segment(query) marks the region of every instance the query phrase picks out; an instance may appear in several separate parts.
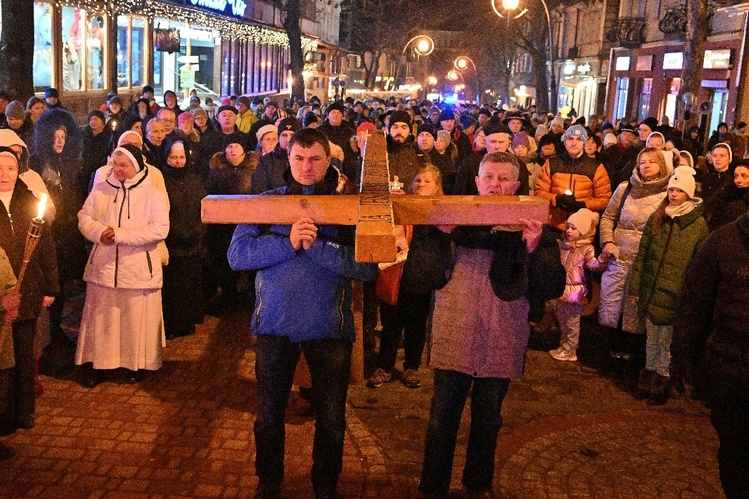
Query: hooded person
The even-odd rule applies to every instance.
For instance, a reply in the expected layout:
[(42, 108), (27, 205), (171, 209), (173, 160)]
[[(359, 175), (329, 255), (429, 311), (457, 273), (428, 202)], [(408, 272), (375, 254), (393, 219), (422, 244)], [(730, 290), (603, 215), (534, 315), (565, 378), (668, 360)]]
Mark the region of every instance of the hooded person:
[(396, 110), (390, 116), (387, 139), (388, 162), (391, 182), (397, 182), (405, 184), (406, 190), (410, 190), (409, 179), (413, 178), (420, 165), (419, 159), (413, 146), (414, 142), (414, 138), (411, 132), (412, 122), (410, 114), (404, 111)]
[(201, 307), (185, 307), (185, 303), (204, 303), (201, 271), (195, 271), (203, 268), (204, 260), (206, 227), (201, 220), (201, 200), (207, 195), (202, 179), (192, 165), (188, 143), (184, 139), (171, 137), (166, 140), (165, 152), (166, 162), (163, 172), (166, 190), (170, 202), (169, 221), (169, 233), (165, 241), (169, 251), (169, 264), (163, 268), (164, 281), (162, 301), (164, 317), (164, 327), (166, 338), (170, 339), (191, 334), (195, 331), (195, 325), (203, 319), (203, 311)]
[(75, 359), (76, 365), (85, 365), (84, 385), (91, 388), (99, 382), (102, 369), (125, 368), (129, 370), (128, 382), (134, 383), (142, 379), (143, 371), (160, 369), (162, 362), (163, 321), (161, 291), (163, 280), (161, 256), (157, 245), (166, 238), (169, 231), (169, 207), (166, 194), (152, 183), (141, 150), (136, 146), (128, 144), (114, 149), (111, 157), (112, 173), (106, 180), (95, 185), (79, 214), (79, 230), (94, 246), (84, 276), (87, 286)]
[(49, 197), (49, 193), (42, 177), (35, 171), (30, 169), (28, 165), (29, 159), (29, 153), (26, 143), (22, 140), (12, 131), (8, 129), (0, 129), (0, 146), (12, 149), (18, 160), (19, 179), (22, 180), (37, 198), (41, 198), (42, 194), (47, 195), (47, 204), (45, 212), (45, 220), (51, 223), (54, 221), (56, 211), (53, 200)]

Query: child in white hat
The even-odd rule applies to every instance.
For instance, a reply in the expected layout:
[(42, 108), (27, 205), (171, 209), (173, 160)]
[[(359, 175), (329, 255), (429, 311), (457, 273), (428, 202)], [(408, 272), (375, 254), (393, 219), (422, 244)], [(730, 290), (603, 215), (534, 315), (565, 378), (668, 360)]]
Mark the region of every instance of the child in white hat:
[(664, 405), (669, 396), (670, 384), (669, 368), (670, 364), (670, 349), (677, 304), (677, 298), (680, 294), (686, 269), (709, 232), (708, 224), (702, 215), (701, 199), (695, 197), (695, 170), (687, 166), (678, 166), (669, 181), (667, 196), (647, 222), (640, 242), (639, 251), (633, 266), (628, 293), (637, 299), (639, 316), (645, 318), (646, 330), (646, 366), (640, 373), (635, 397), (647, 399), (649, 405)]
[(560, 243), (561, 260), (566, 270), (566, 283), (564, 293), (557, 301), (556, 314), (561, 333), (559, 348), (549, 351), (550, 355), (556, 360), (565, 361), (577, 361), (576, 351), (579, 343), (580, 319), (584, 308), (588, 301), (588, 289), (586, 285), (586, 271), (599, 272), (603, 271), (610, 256), (602, 254), (596, 259), (592, 241), (596, 231), (599, 218), (598, 214), (586, 208), (582, 208), (570, 216), (567, 221), (563, 239)]

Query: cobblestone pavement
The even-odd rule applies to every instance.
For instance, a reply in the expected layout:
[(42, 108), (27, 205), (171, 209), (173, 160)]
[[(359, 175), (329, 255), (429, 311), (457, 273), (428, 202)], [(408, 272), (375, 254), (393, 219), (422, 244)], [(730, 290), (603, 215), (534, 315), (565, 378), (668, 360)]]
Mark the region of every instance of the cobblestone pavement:
[[(17, 449), (17, 458), (0, 463), (0, 497), (251, 497), (255, 489), (253, 424), (255, 403), (254, 341), (247, 331), (247, 317), (240, 313), (220, 320), (209, 316), (194, 336), (169, 341), (163, 368), (137, 385), (125, 385), (123, 373), (115, 372), (94, 389), (84, 389), (78, 382), (76, 373), (40, 377), (45, 392), (38, 400), (36, 428), (17, 432), (1, 441)], [(717, 470), (717, 440), (703, 406), (685, 397), (675, 398), (657, 409), (630, 397), (616, 379), (605, 377), (595, 366), (597, 336), (593, 328), (582, 336), (581, 363), (559, 363), (542, 350), (553, 345), (553, 339), (536, 337), (529, 352), (525, 378), (512, 382), (503, 409), (504, 424), (499, 441), (494, 489), (503, 498), (616, 497), (722, 497)], [(377, 390), (354, 384), (350, 390), (344, 464), (339, 490), (343, 497), (414, 498), (419, 478), (432, 384), (430, 369), (422, 368), (422, 387), (413, 391), (394, 381)], [(314, 420), (302, 414), (296, 396), (288, 413), (285, 498), (312, 497), (309, 478)], [(460, 480), (468, 429), (462, 425), (453, 476), (453, 496), (462, 497)]]

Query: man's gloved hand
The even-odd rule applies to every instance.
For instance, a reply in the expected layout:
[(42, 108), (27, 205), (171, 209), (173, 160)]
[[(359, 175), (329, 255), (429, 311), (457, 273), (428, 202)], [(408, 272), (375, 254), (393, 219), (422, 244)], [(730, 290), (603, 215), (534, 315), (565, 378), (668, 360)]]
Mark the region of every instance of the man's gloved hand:
[(556, 197), (556, 206), (566, 211), (573, 212), (585, 206), (583, 202), (576, 201), (573, 194), (558, 194)]

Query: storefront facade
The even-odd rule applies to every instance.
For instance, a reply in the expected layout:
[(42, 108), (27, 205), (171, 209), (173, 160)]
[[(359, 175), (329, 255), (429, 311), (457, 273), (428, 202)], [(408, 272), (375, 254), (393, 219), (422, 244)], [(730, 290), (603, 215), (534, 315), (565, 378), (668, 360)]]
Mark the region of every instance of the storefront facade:
[[(35, 91), (42, 94), (49, 86), (60, 90), (62, 102), (80, 117), (103, 102), (108, 91), (117, 91), (127, 104), (141, 93), (143, 85), (151, 84), (159, 96), (168, 89), (181, 95), (194, 87), (200, 95), (216, 98), (222, 95), (261, 95), (288, 92), (288, 37), (281, 30), (252, 21), (252, 7), (241, 0), (122, 0), (110, 3), (91, 0), (39, 0), (34, 2), (35, 30), (33, 79)], [(303, 43), (306, 51), (315, 51), (316, 41), (305, 36)]]

